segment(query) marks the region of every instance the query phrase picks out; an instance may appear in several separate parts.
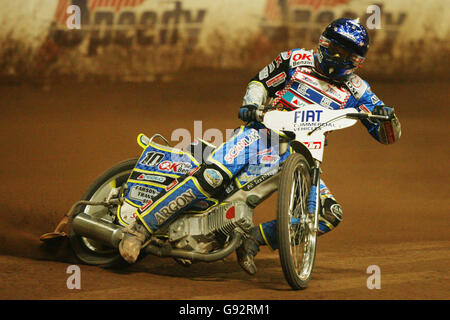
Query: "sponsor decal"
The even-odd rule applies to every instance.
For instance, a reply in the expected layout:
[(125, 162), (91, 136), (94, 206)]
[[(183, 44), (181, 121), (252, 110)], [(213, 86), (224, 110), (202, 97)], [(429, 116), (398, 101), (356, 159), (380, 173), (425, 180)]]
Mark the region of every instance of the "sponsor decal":
[(273, 166), (267, 166), (264, 164), (261, 164), (257, 165), (249, 165), (247, 169), (247, 171), (249, 174), (256, 175), (258, 176), (266, 173), (273, 169)]
[(355, 75), (350, 79), (350, 80), (345, 83), (347, 87), (356, 99), (360, 99), (368, 87), (362, 80), (359, 76)]
[(374, 103), (374, 105), (378, 103), (379, 101), (380, 103), (380, 100), (374, 93), (371, 97), (371, 101), (373, 105)]
[(281, 57), (281, 55), (279, 55), (275, 58), (274, 62), (276, 63), (276, 68), (278, 68), (282, 62), (283, 61)]
[(164, 153), (154, 152), (155, 151), (151, 151), (146, 153), (139, 163), (140, 163), (146, 166), (153, 167), (160, 163), (163, 159), (164, 159), (165, 155)]
[[(324, 81), (318, 79), (310, 75), (302, 73), (303, 72), (299, 72), (294, 75), (296, 79), (315, 89), (325, 94), (329, 97), (338, 101), (341, 105), (348, 99), (349, 95), (349, 91), (344, 91), (336, 86), (335, 86)], [(328, 105), (324, 105), (325, 107)]]
[(163, 183), (165, 182), (167, 178), (163, 176), (154, 175), (146, 174), (141, 174), (135, 178), (137, 179), (135, 180), (140, 180), (144, 181), (153, 182)]
[(269, 71), (268, 66), (264, 67), (259, 73), (259, 80), (262, 80), (268, 77), (269, 75)]
[(281, 158), (277, 155), (262, 155), (264, 156), (260, 157), (260, 163), (267, 164), (272, 164), (278, 162), (280, 159)]
[(266, 82), (267, 86), (270, 87), (275, 87), (283, 82), (286, 78), (286, 73), (284, 72), (281, 73), (275, 76), (267, 81)]
[(225, 189), (225, 193), (228, 195), (232, 193), (232, 192), (236, 190), (236, 186), (235, 186), (234, 182), (232, 183)]
[(291, 55), (291, 50), (287, 51), (286, 53), (286, 51), (281, 53), (281, 57), (285, 60), (289, 59)]
[(309, 93), (308, 92), (308, 86), (300, 83), (298, 83), (297, 90), (296, 88), (297, 93), (301, 95), (301, 96), (308, 97)]
[(303, 111), (295, 111), (294, 120), (295, 123), (302, 122), (318, 122), (320, 121), (320, 117), (323, 110), (305, 110)]
[(191, 163), (183, 162), (174, 162), (167, 160), (162, 162), (158, 165), (158, 169), (162, 171), (169, 172), (177, 173), (180, 174), (184, 174), (188, 173), (191, 169), (192, 168), (192, 164)]
[(290, 65), (292, 68), (300, 66), (314, 66), (313, 59), (314, 61), (312, 51), (308, 51), (300, 50), (299, 52), (293, 53), (290, 61)]
[(350, 80), (351, 84), (356, 88), (357, 88), (361, 87), (362, 83), (362, 81), (360, 77), (358, 76), (353, 76)]
[(252, 131), (248, 136), (241, 139), (236, 143), (236, 145), (231, 148), (225, 156), (224, 158), (228, 163), (232, 163), (236, 157), (240, 154), (240, 152), (250, 145), (256, 141), (260, 139), (260, 137), (257, 131)]
[(332, 106), (332, 104), (333, 100), (325, 96), (324, 95), (320, 102), (320, 106), (321, 105), (329, 109), (333, 109)]
[(189, 189), (183, 193), (175, 199), (171, 201), (164, 207), (159, 210), (159, 212), (155, 213), (155, 217), (159, 225), (163, 223), (175, 213), (182, 209), (195, 200), (195, 196), (192, 190), (193, 189)]
[(188, 172), (188, 175), (192, 176), (200, 169), (199, 165), (198, 167), (196, 167)]
[(259, 175), (250, 174), (246, 172), (242, 173), (244, 174), (241, 174), (238, 178), (240, 182), (248, 182), (256, 178)]
[[(306, 84), (298, 82), (294, 82), (292, 89), (297, 92), (299, 96), (304, 97), (311, 101), (324, 107), (330, 109), (338, 109), (343, 108), (345, 100), (343, 103), (337, 102), (337, 99), (330, 98), (330, 95), (324, 94), (322, 90), (317, 90)], [(349, 96), (349, 94), (346, 95)]]
[(338, 204), (334, 204), (330, 207), (330, 210), (340, 221), (342, 217), (342, 207)]
[(203, 200), (196, 202), (194, 206), (196, 207), (194, 208), (203, 209), (207, 209), (210, 205), (211, 204), (204, 200)]
[(360, 110), (364, 111), (366, 113), (371, 113), (369, 109), (363, 104), (359, 106)]
[(339, 91), (338, 90), (340, 89), (338, 89), (334, 86), (330, 84), (327, 83), (326, 86), (327, 84), (327, 89), (324, 91), (333, 95), (339, 95)]
[(159, 192), (156, 190), (152, 188), (140, 185), (136, 185), (131, 188), (129, 194), (129, 198), (135, 200), (142, 202), (147, 202), (153, 199)]
[(145, 205), (138, 209), (138, 212), (141, 213), (145, 212), (146, 208), (147, 210), (153, 202), (153, 200), (149, 200), (151, 201), (148, 201)]
[(269, 73), (272, 73), (274, 71), (275, 67), (274, 63), (272, 62), (271, 62), (268, 67), (269, 67)]
[(258, 177), (254, 179), (248, 183), (242, 188), (244, 191), (248, 191), (254, 188), (258, 185), (270, 178), (275, 174), (278, 172), (278, 167), (277, 167)]
[(219, 171), (218, 171), (214, 169), (206, 169), (203, 174), (203, 176), (205, 180), (208, 184), (214, 188), (215, 188), (221, 185), (223, 181), (223, 178)]
[(156, 174), (137, 171), (133, 171), (130, 177), (129, 178), (130, 181), (133, 181), (133, 183), (148, 184), (156, 183), (159, 184), (166, 185), (166, 186), (171, 183), (174, 179), (175, 178), (165, 176), (160, 174)]
[(385, 131), (386, 142), (389, 144), (395, 142), (395, 136), (393, 127), (392, 122), (388, 121), (383, 123), (384, 133)]
[(273, 149), (272, 147), (267, 149), (266, 149), (259, 152), (257, 152), (257, 156), (258, 155), (270, 154), (271, 153)]
[(303, 144), (307, 146), (308, 149), (312, 149), (314, 150), (323, 148), (322, 147), (322, 142), (320, 141), (315, 141), (313, 142), (303, 142)]
[(165, 190), (168, 191), (178, 184), (178, 180), (176, 179), (166, 187)]
[(308, 83), (316, 87), (320, 87), (320, 83), (319, 83), (318, 79), (315, 78), (309, 75), (303, 74), (302, 72), (298, 72), (295, 74), (295, 78), (300, 81)]
[(295, 94), (293, 93), (296, 92), (292, 90), (288, 90), (283, 96), (282, 99), (291, 105), (295, 108), (308, 105), (309, 103), (302, 98)]
[(294, 54), (292, 58), (293, 60), (294, 61), (298, 61), (303, 60), (312, 61), (312, 54), (310, 53), (304, 53), (301, 52)]

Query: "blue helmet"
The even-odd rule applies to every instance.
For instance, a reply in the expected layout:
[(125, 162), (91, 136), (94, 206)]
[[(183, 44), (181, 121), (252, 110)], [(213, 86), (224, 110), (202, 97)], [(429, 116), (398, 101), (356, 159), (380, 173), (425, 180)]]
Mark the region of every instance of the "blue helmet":
[(353, 73), (353, 72), (364, 60), (369, 47), (369, 37), (368, 32), (364, 26), (359, 22), (359, 19), (354, 20), (345, 18), (340, 18), (330, 23), (326, 28), (320, 37), (317, 55), (317, 59), (322, 73), (326, 76), (333, 79), (338, 79)]

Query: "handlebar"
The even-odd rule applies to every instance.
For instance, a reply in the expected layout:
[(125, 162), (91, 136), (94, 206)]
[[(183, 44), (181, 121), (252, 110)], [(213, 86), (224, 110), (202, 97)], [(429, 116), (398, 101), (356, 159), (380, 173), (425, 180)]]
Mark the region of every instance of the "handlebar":
[(361, 120), (366, 119), (373, 119), (386, 120), (390, 120), (390, 116), (376, 115), (364, 113), (348, 113), (347, 112), (346, 117), (352, 119), (357, 119)]

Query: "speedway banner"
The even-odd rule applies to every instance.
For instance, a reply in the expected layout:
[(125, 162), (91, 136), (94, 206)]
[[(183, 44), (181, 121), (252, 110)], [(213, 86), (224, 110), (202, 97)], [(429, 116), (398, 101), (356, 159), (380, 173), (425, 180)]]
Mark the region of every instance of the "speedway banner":
[[(37, 48), (40, 54), (53, 56), (44, 58), (65, 73), (97, 73), (120, 77), (143, 78), (160, 73), (169, 73), (188, 67), (245, 68), (263, 66), (282, 50), (301, 47), (315, 50), (320, 33), (329, 22), (339, 17), (357, 18), (368, 27), (372, 43), (367, 62), (364, 67), (366, 72), (389, 73), (405, 71), (405, 67), (428, 70), (436, 68), (432, 61), (445, 56), (448, 49), (449, 12), (442, 1), (399, 0), (395, 1), (377, 0), (254, 0), (250, 1), (230, 0), (58, 0), (27, 0), (26, 5), (21, 1), (4, 1), (0, 5), (0, 18), (4, 28), (0, 35), (0, 42), (6, 34)], [(110, 67), (111, 63), (117, 66), (113, 71)]]

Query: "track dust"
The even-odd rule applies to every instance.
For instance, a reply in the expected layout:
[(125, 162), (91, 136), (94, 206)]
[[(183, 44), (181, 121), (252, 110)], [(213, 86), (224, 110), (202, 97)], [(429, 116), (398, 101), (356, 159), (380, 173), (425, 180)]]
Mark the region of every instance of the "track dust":
[[(171, 259), (150, 256), (138, 263), (123, 270), (104, 269), (81, 264), (72, 255), (66, 242), (52, 252), (39, 244), (39, 235), (52, 230), (62, 216), (100, 173), (119, 161), (139, 156), (140, 148), (136, 143), (136, 136), (142, 132), (147, 134), (160, 133), (169, 138), (175, 128), (185, 128), (192, 131), (194, 120), (202, 120), (203, 129), (218, 128), (223, 131), (240, 125), (237, 114), (250, 74), (227, 75), (217, 71), (213, 76), (188, 77), (188, 82), (133, 84), (92, 83), (82, 84), (61, 82), (44, 88), (28, 85), (4, 85), (0, 87), (1, 105), (0, 147), (2, 151), (0, 177), (2, 181), (0, 211), (0, 299), (333, 299), (447, 299), (450, 288), (449, 274), (450, 256), (448, 182), (448, 112), (447, 107), (448, 83), (372, 82), (372, 88), (386, 104), (394, 106), (402, 124), (403, 135), (399, 143), (389, 146), (378, 144), (361, 125), (331, 134), (324, 161), (324, 180), (343, 207), (344, 219), (337, 229), (319, 239), (315, 270), (308, 289), (303, 291), (291, 291), (282, 274), (277, 253), (263, 247), (256, 260), (259, 272), (252, 278), (241, 270), (234, 255), (221, 262), (195, 264), (186, 269)], [(255, 210), (255, 223), (275, 218), (275, 194)], [(81, 269), (81, 290), (68, 290), (66, 267), (77, 263)], [(368, 290), (366, 269), (373, 264), (380, 267), (381, 289)]]

